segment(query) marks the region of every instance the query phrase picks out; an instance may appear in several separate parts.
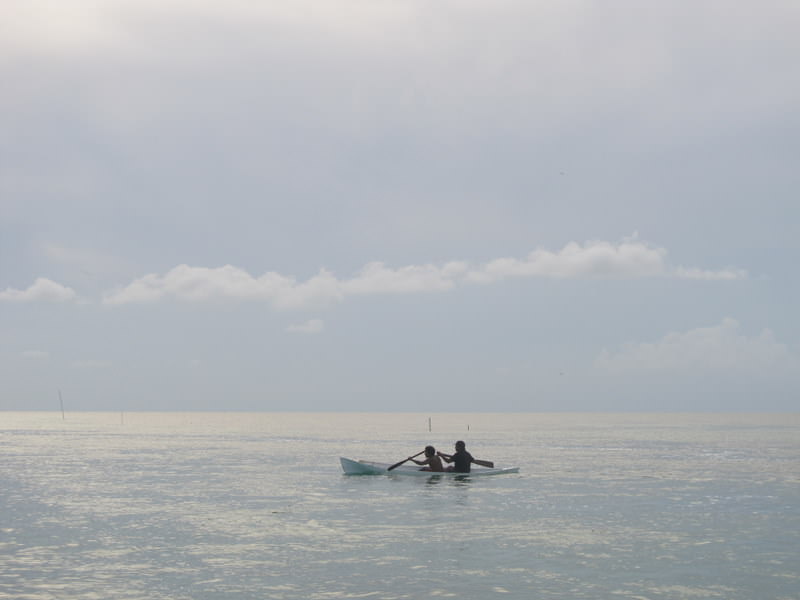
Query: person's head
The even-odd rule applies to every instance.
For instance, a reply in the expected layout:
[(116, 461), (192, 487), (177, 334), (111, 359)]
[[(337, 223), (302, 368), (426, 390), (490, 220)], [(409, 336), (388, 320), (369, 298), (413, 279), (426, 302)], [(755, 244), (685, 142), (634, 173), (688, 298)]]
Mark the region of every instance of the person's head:
[(429, 445), (425, 447), (425, 454), (427, 457), (431, 457), (435, 455), (435, 449), (433, 446)]
[(455, 443), (455, 447), (456, 451), (461, 451), (465, 450), (465, 442), (460, 440)]

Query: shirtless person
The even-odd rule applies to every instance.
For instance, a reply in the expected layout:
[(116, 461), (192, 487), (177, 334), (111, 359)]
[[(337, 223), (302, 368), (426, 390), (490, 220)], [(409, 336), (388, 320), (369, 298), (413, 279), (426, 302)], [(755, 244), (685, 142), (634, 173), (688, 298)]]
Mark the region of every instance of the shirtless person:
[(422, 461), (418, 461), (412, 458), (410, 460), (418, 465), (426, 465), (420, 471), (443, 472), (444, 468), (441, 460), (437, 454), (434, 447), (429, 445), (425, 449), (425, 454), (426, 458)]

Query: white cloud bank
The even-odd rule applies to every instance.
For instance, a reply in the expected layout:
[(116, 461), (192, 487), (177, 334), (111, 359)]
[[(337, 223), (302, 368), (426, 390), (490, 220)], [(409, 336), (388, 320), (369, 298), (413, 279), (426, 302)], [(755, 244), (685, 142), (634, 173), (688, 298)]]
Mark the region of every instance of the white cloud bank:
[(726, 318), (719, 325), (694, 329), (686, 332), (673, 332), (656, 342), (627, 344), (617, 352), (603, 351), (595, 362), (595, 368), (601, 372), (611, 374), (661, 373), (723, 372), (732, 374), (751, 373), (768, 374), (783, 373), (797, 375), (800, 371), (800, 357), (783, 344), (777, 341), (770, 330), (764, 330), (758, 336), (749, 337), (740, 332), (739, 324), (735, 319)]
[(681, 267), (670, 268), (666, 260), (667, 251), (633, 239), (618, 244), (602, 241), (594, 241), (583, 244), (572, 242), (557, 252), (538, 249), (530, 253), (525, 259), (507, 258), (496, 259), (475, 270), (470, 270), (465, 277), (468, 282), (487, 283), (508, 277), (589, 278), (630, 278), (662, 276), (693, 279), (738, 279), (746, 277), (746, 271), (731, 269), (715, 271)]
[(57, 283), (45, 278), (37, 278), (33, 284), (25, 290), (21, 290), (9, 288), (0, 293), (0, 301), (21, 302), (63, 302), (72, 300), (76, 298), (76, 292), (70, 288)]
[(461, 268), (448, 265), (438, 267), (433, 265), (413, 266), (391, 269), (380, 263), (369, 263), (351, 279), (341, 281), (325, 269), (303, 283), (292, 277), (273, 272), (254, 277), (242, 269), (229, 265), (217, 268), (193, 267), (184, 264), (177, 266), (162, 276), (151, 274), (136, 280), (124, 288), (106, 294), (103, 302), (107, 304), (121, 304), (151, 302), (170, 297), (186, 301), (202, 301), (226, 299), (268, 301), (280, 309), (305, 308), (339, 302), (349, 295), (416, 293), (430, 291), (444, 291), (456, 285), (452, 274)]
[(151, 302), (169, 298), (186, 301), (204, 301), (226, 299), (267, 301), (280, 310), (324, 306), (357, 295), (399, 294), (447, 291), (464, 284), (486, 284), (512, 277), (575, 278), (616, 278), (671, 277), (689, 279), (732, 280), (746, 277), (746, 272), (734, 268), (716, 271), (682, 267), (670, 267), (666, 260), (667, 251), (636, 240), (629, 240), (616, 244), (596, 240), (582, 244), (571, 242), (558, 252), (537, 249), (524, 258), (499, 258), (474, 267), (463, 261), (454, 261), (442, 264), (412, 265), (393, 269), (380, 262), (370, 262), (350, 279), (339, 279), (325, 269), (306, 281), (299, 282), (293, 277), (272, 272), (256, 277), (239, 268), (230, 265), (214, 268), (179, 265), (163, 275), (149, 274), (134, 281), (128, 285), (105, 294), (103, 302), (110, 305)]

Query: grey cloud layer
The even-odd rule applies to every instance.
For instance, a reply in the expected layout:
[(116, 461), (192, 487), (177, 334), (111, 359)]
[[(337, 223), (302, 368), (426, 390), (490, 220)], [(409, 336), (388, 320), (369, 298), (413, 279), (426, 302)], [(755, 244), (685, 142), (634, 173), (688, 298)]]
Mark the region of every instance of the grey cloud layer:
[[(0, 1), (0, 327), (6, 352), (0, 375), (15, 406), (46, 406), (41, 386), (52, 380), (98, 408), (118, 401), (172, 407), (266, 407), (351, 408), (409, 406), (462, 410), (494, 406), (512, 409), (731, 408), (730, 395), (740, 393), (742, 407), (761, 407), (770, 363), (795, 371), (800, 325), (793, 301), (800, 294), (798, 181), (800, 14), (796, 0), (751, 3), (699, 2), (468, 0), (266, 0), (72, 0), (68, 2)], [(797, 402), (797, 379), (777, 378), (770, 392), (791, 410)], [(720, 365), (715, 385), (693, 373), (695, 363)], [(759, 385), (718, 386), (743, 372)], [(639, 229), (658, 245), (618, 236)], [(631, 379), (642, 382), (626, 399), (618, 387)], [(174, 367), (178, 361), (197, 366), (190, 378)], [(720, 319), (735, 315), (742, 328)]]
[[(193, 3), (190, 11), (181, 3), (117, 2), (71, 2), (69, 9), (32, 8), (30, 2), (7, 1), (0, 10), (0, 21), (10, 24), (0, 37), (0, 50), (31, 60), (33, 80), (40, 85), (20, 86), (7, 101), (20, 112), (46, 90), (104, 135), (143, 143), (165, 127), (174, 132), (193, 119), (212, 129), (215, 117), (224, 116), (221, 142), (233, 133), (247, 146), (252, 130), (271, 130), (281, 142), (288, 122), (296, 137), (362, 139), (385, 135), (387, 130), (432, 132), (449, 143), (487, 131), (540, 136), (568, 118), (586, 123), (618, 114), (620, 94), (626, 98), (624, 130), (617, 134), (669, 137), (672, 124), (682, 133), (744, 126), (754, 118), (773, 119), (792, 110), (800, 95), (792, 76), (798, 49), (793, 2), (773, 2), (767, 11), (756, 5), (731, 10), (711, 2), (692, 6), (693, 27), (674, 27), (686, 8), (668, 3), (644, 6), (633, 1), (595, 10), (579, 3), (385, 2), (337, 2), (335, 11), (327, 2), (257, 3)], [(64, 90), (50, 87), (65, 72), (80, 83), (81, 94), (64, 98)], [(756, 27), (770, 27), (769, 43), (748, 34)], [(592, 77), (586, 77), (586, 59), (590, 56)], [(743, 76), (753, 83), (741, 87)], [(691, 127), (702, 119), (705, 128)]]

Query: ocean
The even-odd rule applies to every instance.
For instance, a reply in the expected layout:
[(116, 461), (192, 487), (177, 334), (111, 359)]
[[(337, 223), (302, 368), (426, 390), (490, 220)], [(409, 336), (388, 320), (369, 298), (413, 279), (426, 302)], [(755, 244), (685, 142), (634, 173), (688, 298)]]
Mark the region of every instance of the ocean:
[[(800, 414), (470, 414), (304, 413), (74, 413), (0, 412), (0, 598), (39, 599), (337, 599), (341, 598), (664, 599), (788, 600), (800, 598)], [(479, 478), (344, 476), (338, 457), (396, 462), (431, 444), (448, 453), (460, 438), (475, 457), (521, 468), (519, 474)]]

